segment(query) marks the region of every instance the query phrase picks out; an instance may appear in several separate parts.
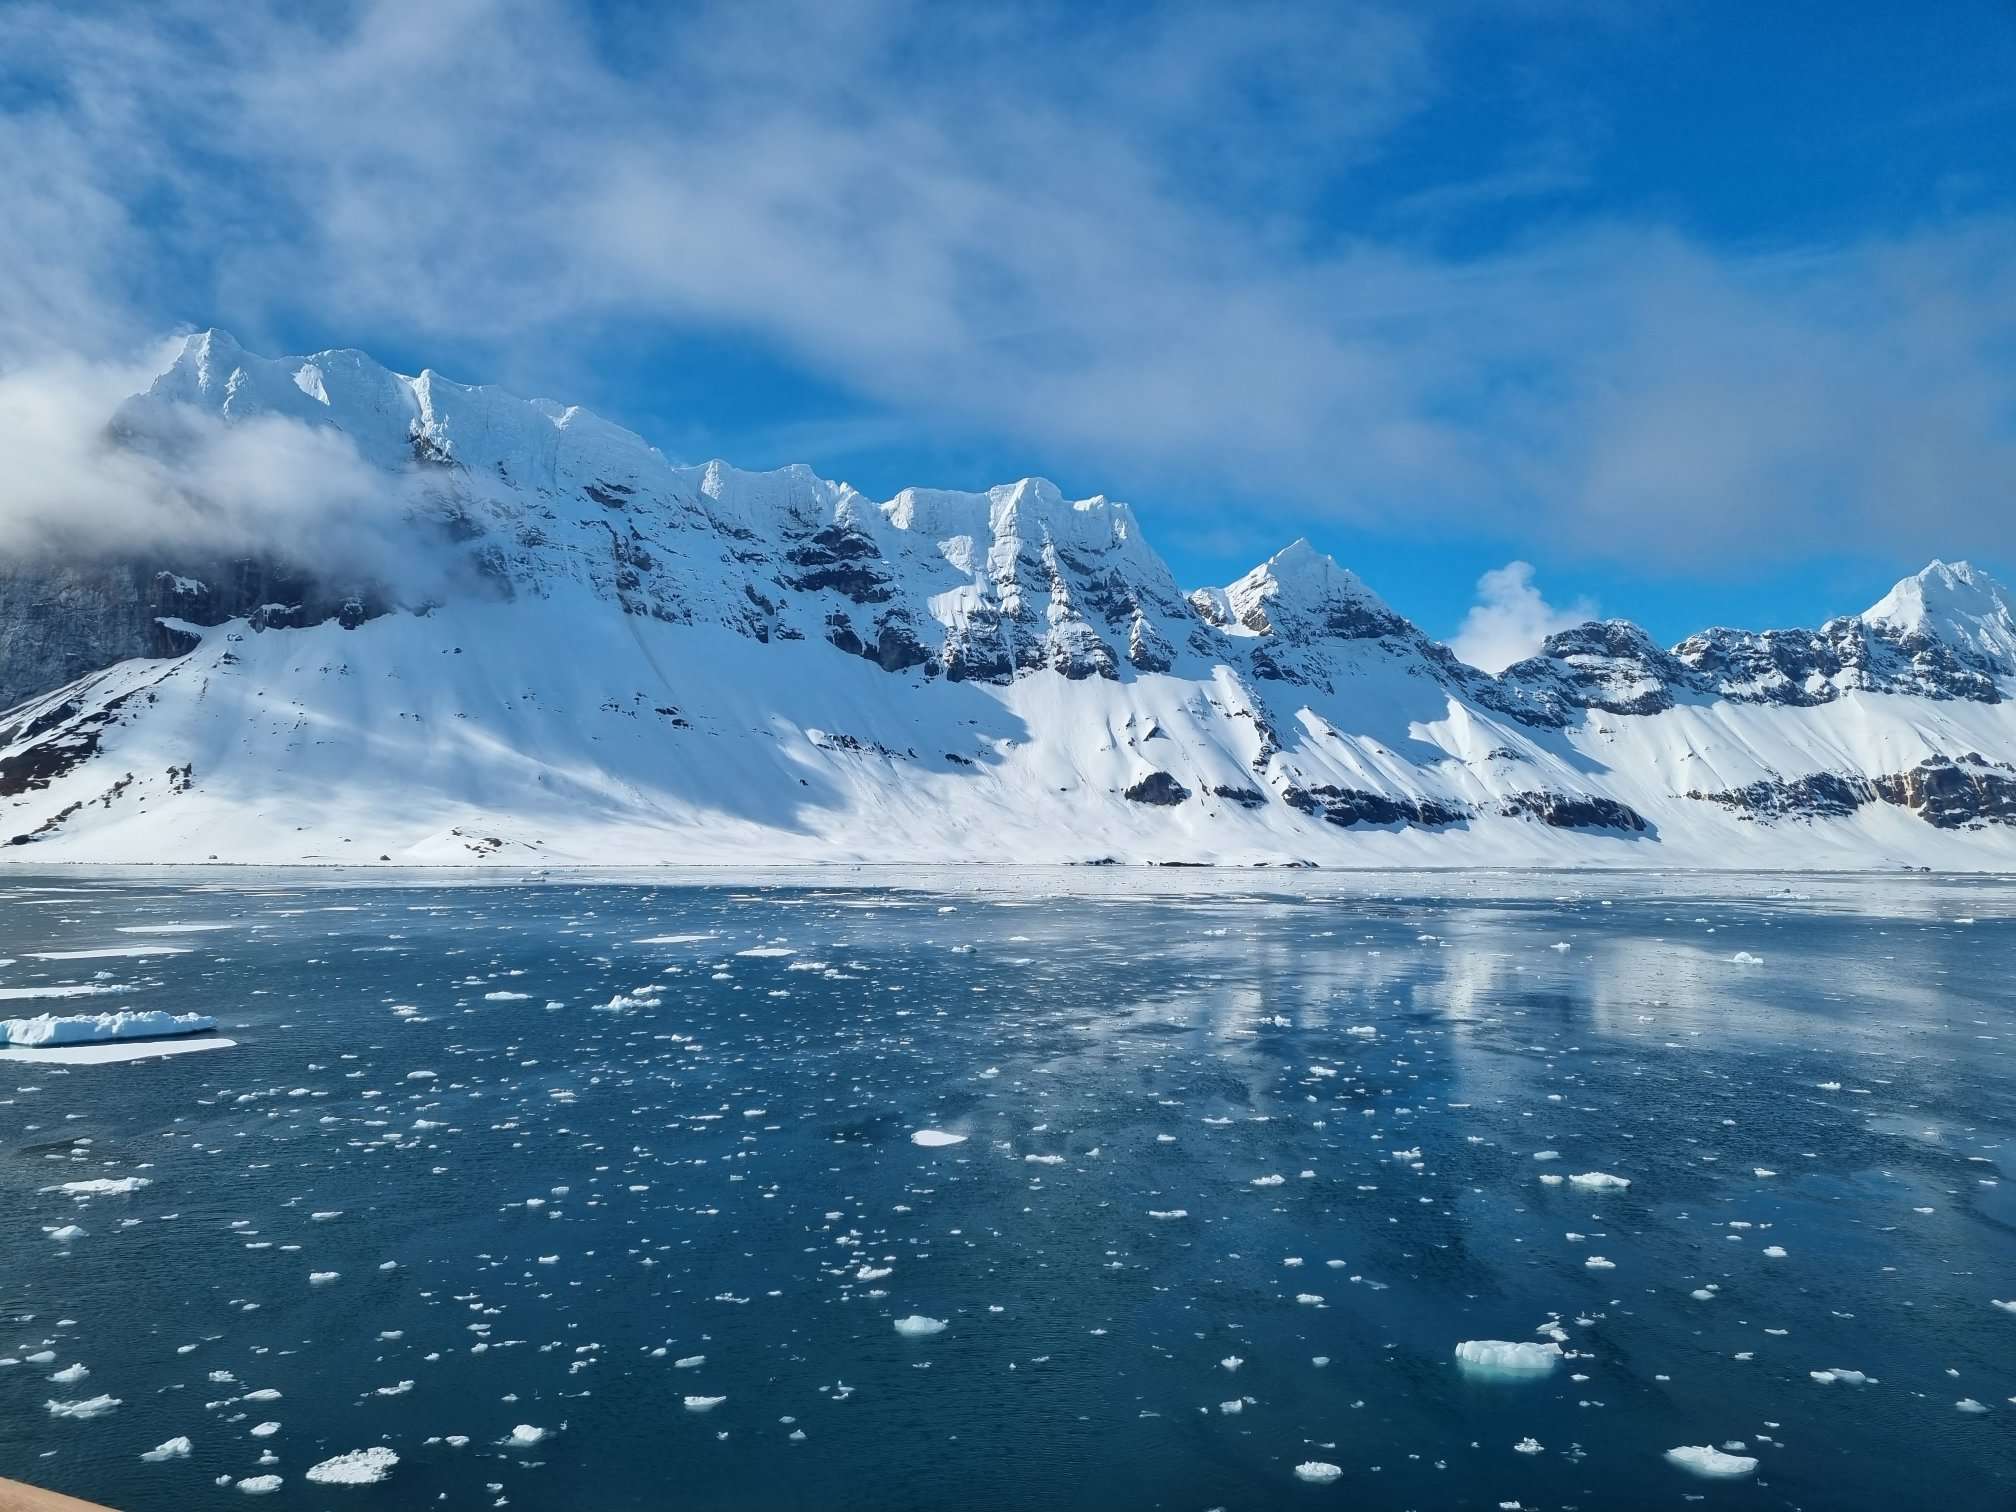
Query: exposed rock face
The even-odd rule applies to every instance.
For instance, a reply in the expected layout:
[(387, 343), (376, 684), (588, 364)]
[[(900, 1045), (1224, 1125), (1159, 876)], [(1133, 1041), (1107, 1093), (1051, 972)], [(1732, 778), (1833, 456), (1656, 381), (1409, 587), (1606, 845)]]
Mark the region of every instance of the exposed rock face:
[(1884, 801), (1910, 808), (1935, 827), (1950, 829), (1987, 823), (2016, 824), (2016, 767), (1971, 753), (1956, 760), (1941, 758), (1927, 761), (1907, 772), (1875, 779), (1876, 792)]
[(1338, 827), (1358, 825), (1410, 825), (1438, 827), (1462, 823), (1472, 816), (1469, 807), (1405, 796), (1391, 796), (1366, 790), (1319, 784), (1309, 788), (1291, 787), (1282, 792), (1284, 803)]
[(1628, 806), (1611, 799), (1540, 791), (1517, 793), (1500, 804), (1499, 812), (1507, 816), (1530, 816), (1551, 827), (1575, 829), (1609, 829), (1641, 834), (1648, 828), (1644, 819)]
[(1957, 758), (1933, 757), (1904, 772), (1867, 777), (1855, 774), (1819, 773), (1797, 779), (1759, 781), (1740, 789), (1718, 792), (1690, 792), (1687, 797), (1716, 803), (1754, 820), (1842, 818), (1879, 801), (1912, 810), (1929, 824), (1946, 830), (1990, 824), (2016, 824), (2016, 767), (1970, 752)]
[(1675, 690), (1692, 691), (1695, 685), (1690, 668), (1655, 646), (1643, 630), (1627, 621), (1611, 620), (1584, 624), (1548, 637), (1539, 655), (1506, 668), (1500, 682), (1528, 696), (1533, 719), (1560, 726), (1578, 720), (1587, 709), (1626, 715), (1656, 714), (1674, 706)]
[(1805, 819), (1845, 817), (1878, 798), (1874, 781), (1858, 775), (1824, 772), (1793, 779), (1762, 779), (1738, 789), (1711, 792), (1689, 791), (1687, 798), (1717, 803), (1746, 819), (1775, 820), (1784, 818)]
[(1190, 790), (1182, 785), (1167, 771), (1155, 771), (1146, 775), (1124, 789), (1123, 796), (1131, 802), (1157, 806), (1177, 806), (1188, 800), (1192, 795)]
[(305, 572), (273, 562), (248, 559), (162, 565), (158, 558), (102, 562), (24, 561), (0, 567), (0, 710), (128, 658), (177, 656), (194, 642), (162, 621), (175, 619), (206, 627), (241, 617), (256, 628), (297, 627), (336, 618), (350, 627), (386, 610), (384, 600), (372, 589), (320, 584)]

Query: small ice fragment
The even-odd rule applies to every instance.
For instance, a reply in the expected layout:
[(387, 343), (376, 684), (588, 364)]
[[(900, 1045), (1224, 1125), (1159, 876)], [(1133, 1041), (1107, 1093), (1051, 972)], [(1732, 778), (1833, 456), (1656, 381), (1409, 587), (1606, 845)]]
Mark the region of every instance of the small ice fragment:
[(1529, 1436), (1524, 1438), (1514, 1446), (1515, 1452), (1528, 1455), (1534, 1455), (1543, 1452), (1543, 1446), (1535, 1439)]
[(919, 1315), (911, 1315), (893, 1321), (897, 1333), (906, 1338), (920, 1338), (932, 1336), (944, 1331), (948, 1325), (946, 1321)]
[(279, 1490), (283, 1483), (283, 1477), (273, 1474), (243, 1478), (237, 1482), (237, 1490), (249, 1495), (262, 1495), (274, 1493)]
[(503, 1442), (506, 1447), (530, 1447), (538, 1444), (549, 1436), (551, 1430), (531, 1425), (521, 1424), (514, 1427), (510, 1434)]
[(172, 1459), (189, 1457), (194, 1446), (187, 1436), (177, 1436), (167, 1440), (153, 1449), (142, 1453), (140, 1459), (147, 1462), (162, 1462)]
[(1568, 1179), (1569, 1183), (1585, 1189), (1596, 1190), (1627, 1189), (1631, 1184), (1629, 1179), (1598, 1171), (1571, 1175)]
[(725, 1395), (717, 1396), (687, 1395), (683, 1397), (684, 1408), (690, 1412), (709, 1412), (727, 1400)]
[(1294, 1472), (1298, 1479), (1307, 1482), (1319, 1484), (1328, 1484), (1338, 1479), (1342, 1473), (1341, 1468), (1334, 1464), (1318, 1461), (1308, 1461), (1297, 1465)]

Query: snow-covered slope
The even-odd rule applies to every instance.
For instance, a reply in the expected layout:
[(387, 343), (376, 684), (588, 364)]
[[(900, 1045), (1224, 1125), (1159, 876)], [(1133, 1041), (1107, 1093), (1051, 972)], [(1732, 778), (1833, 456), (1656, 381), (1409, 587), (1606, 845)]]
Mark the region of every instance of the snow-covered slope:
[(8, 859), (567, 864), (934, 859), (1212, 861), (1255, 864), (2016, 865), (2016, 626), (2007, 592), (1967, 565), (1934, 564), (1864, 613), (1809, 631), (1707, 631), (1665, 651), (1622, 620), (1577, 626), (1498, 678), (1461, 663), (1328, 557), (1299, 541), (1231, 585), (1182, 593), (1125, 504), (1067, 499), (1036, 478), (974, 494), (913, 489), (881, 502), (796, 467), (769, 473), (674, 465), (639, 437), (577, 409), (385, 369), (356, 351), (263, 360), (214, 332), (190, 339), (174, 365), (114, 420), (124, 445), (168, 447), (192, 412), (235, 424), (266, 416), (339, 430), (385, 479), (402, 566), (178, 554), (15, 562), (0, 570), (0, 697), (25, 699), (0, 718), (0, 836)]

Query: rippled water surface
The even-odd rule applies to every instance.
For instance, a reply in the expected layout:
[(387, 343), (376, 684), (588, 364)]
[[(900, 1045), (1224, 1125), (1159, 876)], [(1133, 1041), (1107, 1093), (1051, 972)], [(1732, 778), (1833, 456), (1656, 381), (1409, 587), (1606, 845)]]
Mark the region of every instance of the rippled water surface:
[[(139, 1007), (214, 1014), (231, 1047), (107, 1065), (0, 1056), (0, 1472), (127, 1508), (516, 1506), (522, 1508), (1887, 1508), (2016, 1506), (2015, 887), (1997, 880), (1041, 872), (799, 875), (754, 883), (9, 873), (0, 882), (0, 991), (99, 985), (83, 1000), (11, 995), (4, 1014)], [(1464, 1370), (1462, 1341), (1559, 1346), (1518, 1376)], [(308, 1473), (333, 1457), (383, 1445), (375, 1484), (329, 1485)], [(1694, 1445), (1757, 1464), (1739, 1479), (1706, 1479), (1666, 1457)]]

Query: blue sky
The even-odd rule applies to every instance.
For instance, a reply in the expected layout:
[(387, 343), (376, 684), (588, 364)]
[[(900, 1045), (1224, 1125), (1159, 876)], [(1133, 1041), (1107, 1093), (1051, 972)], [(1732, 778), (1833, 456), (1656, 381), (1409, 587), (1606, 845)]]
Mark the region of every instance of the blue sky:
[(601, 5), (475, 0), (416, 5), (11, 4), (0, 15), (0, 364), (128, 362), (173, 329), (222, 324), (256, 351), (359, 345), (390, 363), (587, 403), (690, 460), (718, 454), (747, 467), (803, 460), (881, 496), (911, 482), (976, 487), (1030, 473), (1132, 501), (1184, 582), (1224, 581), (1298, 534), (1310, 536), (1437, 634), (1456, 632), (1489, 570), (1531, 562), (1531, 622), (1572, 606), (1637, 618), (1666, 640), (1708, 623), (1804, 623), (1861, 607), (1934, 555), (2016, 566), (2016, 5), (1490, 2), (1179, 6)]

